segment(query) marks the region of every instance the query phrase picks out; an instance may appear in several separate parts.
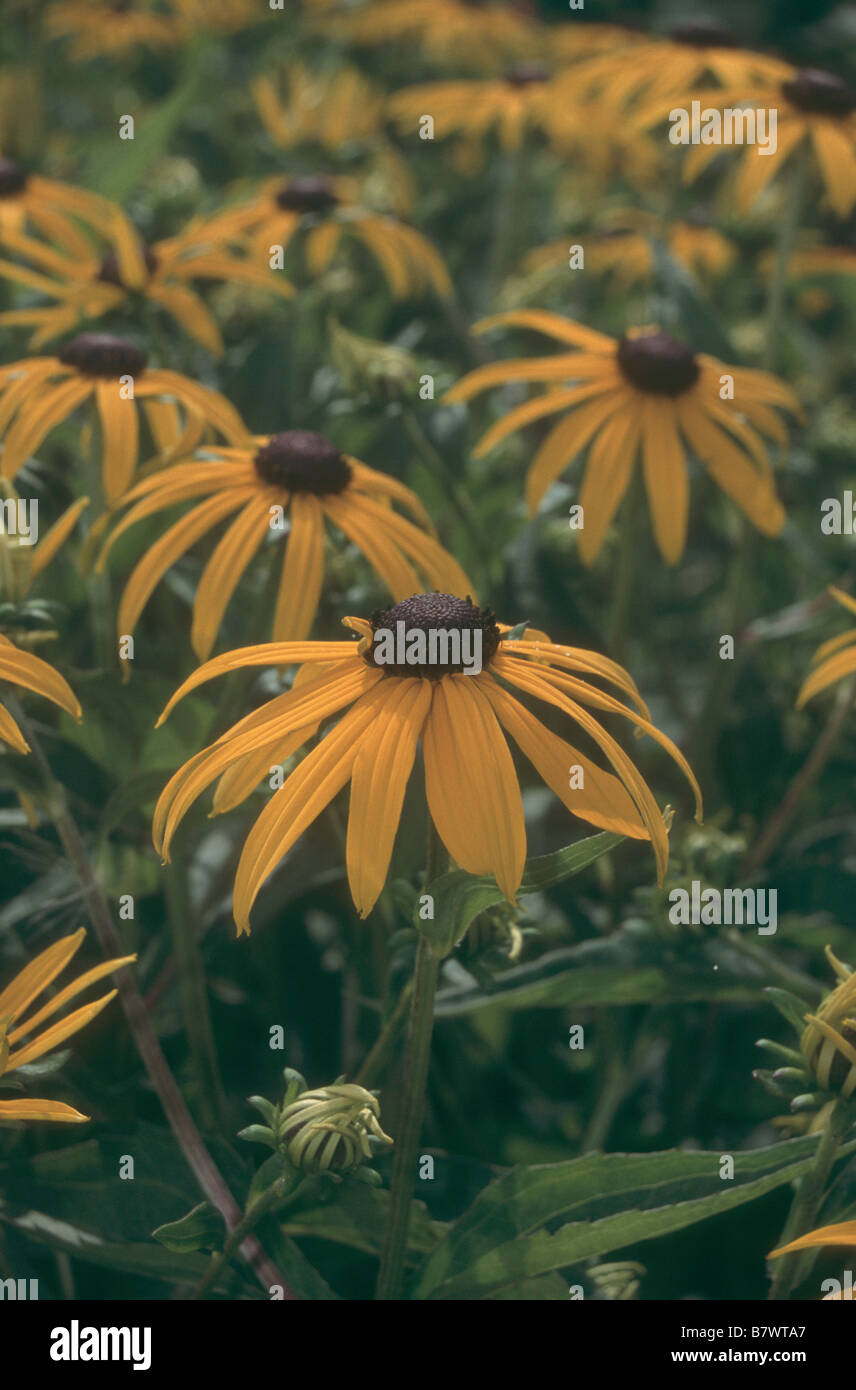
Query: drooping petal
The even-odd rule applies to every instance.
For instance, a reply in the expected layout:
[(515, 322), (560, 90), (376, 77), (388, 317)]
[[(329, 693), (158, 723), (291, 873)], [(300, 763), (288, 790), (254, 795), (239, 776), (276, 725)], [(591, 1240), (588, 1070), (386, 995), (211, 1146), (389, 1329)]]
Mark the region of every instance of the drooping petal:
[(407, 784), (413, 766), (420, 733), (431, 704), (431, 681), (388, 677), (378, 689), (378, 702), (374, 722), (362, 737), (353, 767), (346, 847), (346, 863), (353, 900), (361, 917), (367, 917), (385, 884)]
[(324, 530), (322, 503), (311, 493), (295, 493), (291, 499), (289, 510), (290, 529), (285, 546), (285, 553), (273, 621), (273, 636), (276, 641), (300, 640), (308, 636), (318, 607), (324, 571), (323, 558)]
[(476, 875), (493, 874), (506, 897), (513, 901), (520, 883), (526, 856), (526, 839), (521, 796), (511, 756), (504, 736), (487, 698), (479, 687), (479, 677), (445, 676), (437, 684), (422, 734), (427, 799), (432, 819), (449, 853), (462, 868)]

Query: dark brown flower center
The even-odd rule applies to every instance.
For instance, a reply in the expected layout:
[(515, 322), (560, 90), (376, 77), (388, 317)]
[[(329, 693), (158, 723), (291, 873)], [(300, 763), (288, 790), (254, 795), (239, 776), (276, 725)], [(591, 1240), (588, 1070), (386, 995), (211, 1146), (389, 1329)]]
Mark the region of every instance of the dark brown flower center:
[(308, 492), (320, 495), (340, 493), (347, 487), (352, 475), (350, 466), (333, 443), (322, 435), (307, 430), (295, 430), (277, 433), (255, 454), (255, 465), (260, 478), (266, 483), (281, 487), (291, 492)]
[(506, 71), (505, 80), (508, 84), (514, 87), (520, 87), (547, 82), (550, 77), (549, 69), (542, 65), (536, 63), (515, 65)]
[(798, 71), (794, 77), (782, 83), (782, 94), (797, 108), (807, 113), (842, 117), (850, 114), (856, 107), (856, 92), (842, 79), (836, 75), (823, 70), (807, 68)]
[(499, 648), (500, 634), (492, 610), (479, 608), (469, 597), (462, 599), (449, 594), (436, 592), (411, 596), (386, 609), (373, 612), (370, 619), (374, 634), (371, 646), (364, 655), (367, 663), (381, 669), (385, 675), (439, 679), (444, 676), (467, 671), (475, 674), (487, 665)]
[(13, 197), (24, 190), (29, 177), (28, 172), (11, 160), (4, 158), (0, 158), (0, 198)]
[(734, 48), (738, 46), (738, 42), (734, 34), (726, 27), (711, 19), (699, 18), (674, 26), (669, 32), (669, 36), (674, 42), (697, 48)]
[(59, 361), (85, 375), (108, 378), (127, 375), (136, 376), (144, 370), (148, 359), (146, 352), (128, 340), (104, 333), (87, 333), (76, 336), (58, 355)]
[(642, 392), (673, 397), (688, 391), (698, 380), (700, 369), (693, 354), (686, 346), (660, 330), (632, 335), (624, 335), (618, 342), (617, 359), (619, 367), (628, 382)]
[(324, 176), (299, 176), (288, 181), (276, 194), (276, 201), (279, 207), (285, 210), (307, 213), (312, 212), (318, 213), (328, 211), (338, 204), (339, 199), (334, 190), (331, 180)]
[[(121, 278), (118, 256), (114, 252), (110, 252), (102, 259), (97, 278), (98, 280), (124, 289), (129, 288)], [(157, 270), (158, 263), (156, 254), (145, 244), (142, 248), (143, 261), (150, 276)]]

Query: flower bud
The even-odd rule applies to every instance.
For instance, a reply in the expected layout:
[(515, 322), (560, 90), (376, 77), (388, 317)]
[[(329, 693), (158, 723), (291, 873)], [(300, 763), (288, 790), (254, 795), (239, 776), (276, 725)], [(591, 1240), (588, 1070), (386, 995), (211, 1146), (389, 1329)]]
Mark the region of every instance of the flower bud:
[(816, 1013), (806, 1015), (807, 1024), (800, 1041), (801, 1052), (806, 1062), (824, 1091), (836, 1093), (846, 1100), (856, 1094), (856, 974), (834, 956), (828, 946), (826, 954), (840, 982), (823, 1000)]
[(372, 1139), (385, 1145), (393, 1142), (380, 1127), (380, 1107), (376, 1097), (357, 1084), (337, 1083), (329, 1086), (304, 1092), (280, 1112), (277, 1132), (280, 1147), (295, 1166), (312, 1173), (351, 1171), (373, 1156)]

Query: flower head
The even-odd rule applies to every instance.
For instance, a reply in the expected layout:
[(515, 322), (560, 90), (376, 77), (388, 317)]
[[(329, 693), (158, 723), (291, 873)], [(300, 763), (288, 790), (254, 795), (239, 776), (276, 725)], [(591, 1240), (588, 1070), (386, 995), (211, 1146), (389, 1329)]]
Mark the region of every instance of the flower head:
[[(150, 594), (171, 565), (204, 534), (231, 519), (202, 573), (195, 600), (191, 643), (201, 660), (209, 655), (228, 604), (240, 580), (266, 538), (288, 530), (279, 588), (271, 622), (274, 641), (298, 640), (308, 635), (319, 603), (324, 571), (325, 527), (334, 526), (362, 552), (394, 597), (403, 597), (420, 587), (420, 573), (430, 586), (469, 586), (465, 573), (434, 538), (432, 526), (417, 496), (400, 482), (339, 451), (332, 441), (312, 431), (293, 430), (255, 439), (245, 447), (207, 449), (203, 458), (184, 460), (141, 481), (122, 500), (130, 509), (107, 540), (98, 565), (103, 566), (116, 539), (139, 520), (184, 501), (202, 498), (151, 547), (136, 566), (125, 589), (117, 617), (119, 633), (132, 631)], [(394, 511), (393, 502), (411, 514), (413, 521)]]
[[(466, 401), (488, 388), (512, 381), (535, 381), (551, 388), (510, 411), (481, 438), (475, 452), (481, 457), (508, 435), (533, 421), (562, 413), (537, 451), (526, 480), (526, 501), (533, 514), (550, 486), (582, 451), (588, 448), (588, 461), (579, 497), (586, 523), (580, 533), (580, 553), (586, 564), (593, 561), (630, 482), (638, 453), (641, 461), (657, 544), (667, 563), (674, 564), (684, 551), (688, 520), (689, 498), (687, 455), (690, 450), (762, 534), (775, 536), (785, 522), (762, 435), (784, 444), (787, 435), (774, 407), (796, 414), (801, 409), (789, 389), (770, 374), (726, 365), (689, 347), (656, 327), (630, 330), (617, 340), (546, 311), (524, 310), (497, 315), (477, 325), (480, 332), (501, 324), (533, 329), (568, 345), (572, 350), (554, 356), (507, 361), (474, 369), (446, 394), (447, 401)], [(723, 377), (733, 379), (733, 396), (723, 396)]]
[[(777, 126), (775, 147), (749, 144), (744, 151), (740, 145), (697, 145), (692, 148), (683, 167), (686, 181), (696, 178), (720, 150), (740, 150), (741, 162), (733, 190), (739, 211), (747, 211), (778, 172), (800, 151), (811, 152), (830, 205), (839, 218), (848, 217), (856, 204), (856, 90), (841, 78), (824, 70), (787, 68), (780, 76), (777, 91), (772, 92), (765, 86), (696, 94), (703, 105), (741, 102), (751, 106), (776, 104)], [(642, 124), (657, 120), (666, 113), (656, 109), (640, 118)]]
[(535, 51), (539, 37), (538, 26), (511, 4), (484, 4), (470, 0), (377, 0), (355, 13), (323, 19), (325, 29), (351, 43), (368, 45), (407, 42), (417, 43), (432, 56), (442, 60), (451, 57), (470, 66), (491, 67), (511, 56), (520, 56)]
[[(27, 1010), (58, 976), (79, 948), (86, 934), (81, 929), (44, 950), (20, 972), (0, 994), (0, 1080), (46, 1054), (90, 1022), (116, 995), (115, 989), (96, 1000), (77, 1009), (34, 1036), (35, 1030), (69, 1001), (104, 976), (136, 960), (135, 955), (109, 960), (89, 970), (55, 994), (33, 1014), (22, 1020)], [(38, 1099), (0, 1100), (0, 1121), (41, 1120), (65, 1122), (84, 1122), (88, 1117), (65, 1103)]]
[(42, 177), (23, 165), (8, 158), (0, 158), (0, 244), (13, 235), (33, 230), (62, 247), (69, 256), (86, 254), (89, 243), (81, 224), (97, 225), (108, 215), (113, 206), (108, 199), (84, 189)]
[(298, 1098), (282, 1108), (278, 1116), (277, 1143), (294, 1166), (311, 1173), (351, 1171), (375, 1156), (371, 1140), (389, 1146), (393, 1142), (380, 1127), (380, 1107), (377, 1098), (363, 1087), (352, 1083), (339, 1083), (303, 1092)]
[[(178, 689), (161, 717), (162, 722), (179, 699), (211, 678), (245, 666), (310, 665), (307, 677), (244, 719), (177, 771), (158, 800), (153, 826), (155, 844), (167, 858), (174, 831), (196, 797), (219, 777), (214, 811), (226, 810), (244, 799), (270, 767), (306, 744), (326, 719), (347, 710), (293, 770), (259, 816), (245, 844), (235, 881), (234, 912), (239, 931), (248, 931), (249, 911), (264, 881), (289, 849), (346, 783), (352, 784), (346, 858), (352, 896), (362, 917), (370, 912), (386, 880), (406, 788), (421, 741), (428, 808), (439, 835), (455, 862), (471, 874), (493, 874), (506, 897), (513, 901), (522, 876), (527, 849), (522, 802), (505, 730), (572, 814), (600, 827), (652, 842), (659, 875), (665, 871), (669, 848), (663, 817), (645, 781), (618, 743), (589, 712), (589, 707), (622, 716), (656, 740), (674, 759), (695, 790), (700, 815), (699, 791), (688, 765), (671, 741), (654, 727), (634, 683), (622, 668), (596, 653), (554, 644), (544, 634), (528, 633), (520, 641), (468, 598), (436, 593), (413, 596), (367, 619), (344, 619), (360, 642), (285, 642), (241, 649), (207, 662)], [(520, 693), (561, 711), (601, 752), (614, 771), (607, 772), (540, 722), (519, 699)], [(617, 689), (628, 703), (588, 681), (591, 676)], [(581, 770), (569, 786), (568, 768)]]
[(210, 425), (234, 443), (249, 438), (237, 412), (222, 395), (175, 371), (147, 368), (147, 352), (129, 340), (104, 333), (87, 333), (76, 336), (54, 357), (25, 358), (0, 369), (0, 434), (4, 436), (0, 472), (10, 482), (47, 435), (89, 402), (95, 403), (100, 426), (103, 484), (108, 501), (117, 500), (127, 488), (137, 467), (141, 416), (146, 420), (158, 456), (176, 447), (193, 449)]
[(34, 327), (31, 344), (34, 349), (79, 325), (81, 321), (102, 318), (130, 302), (145, 300), (162, 308), (187, 334), (217, 356), (224, 350), (219, 327), (199, 294), (190, 285), (195, 281), (218, 280), (246, 285), (288, 297), (294, 294), (293, 286), (278, 273), (272, 273), (266, 253), (263, 261), (227, 248), (196, 220), (176, 236), (146, 244), (120, 208), (103, 200), (104, 208), (81, 247), (69, 248), (53, 238), (47, 241), (10, 230), (2, 240), (17, 260), (0, 262), (0, 274), (29, 288), (55, 303), (5, 311), (0, 322)]
[(285, 178), (277, 177), (263, 182), (254, 198), (218, 214), (201, 225), (201, 231), (228, 244), (248, 245), (251, 257), (267, 263), (272, 247), (282, 247), (286, 252), (298, 235), (302, 241), (305, 269), (311, 277), (321, 276), (330, 266), (345, 241), (357, 240), (376, 262), (397, 299), (419, 295), (430, 289), (443, 296), (453, 292), (448, 272), (440, 255), (418, 231), (394, 217), (371, 211), (360, 203), (355, 181), (321, 174), (302, 174)]
[[(652, 214), (633, 208), (612, 209), (608, 224), (598, 227), (586, 246), (586, 269), (612, 278), (616, 287), (622, 291), (654, 279), (656, 260), (653, 239), (660, 236), (674, 260), (702, 279), (717, 278), (726, 273), (735, 260), (735, 247), (716, 229), (691, 219), (672, 220), (663, 225)], [(526, 269), (539, 270), (546, 267), (567, 268), (569, 246), (567, 237), (560, 242), (537, 248), (527, 255)]]

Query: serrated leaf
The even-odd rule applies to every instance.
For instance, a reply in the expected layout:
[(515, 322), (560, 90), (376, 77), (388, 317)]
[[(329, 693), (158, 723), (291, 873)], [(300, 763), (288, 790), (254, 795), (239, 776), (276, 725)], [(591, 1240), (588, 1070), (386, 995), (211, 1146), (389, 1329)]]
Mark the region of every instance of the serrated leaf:
[[(416, 1298), (482, 1298), (510, 1285), (680, 1229), (750, 1201), (803, 1175), (812, 1163), (819, 1136), (808, 1136), (762, 1149), (734, 1153), (734, 1179), (724, 1183), (720, 1177), (721, 1152), (668, 1151), (644, 1155), (592, 1154), (560, 1164), (519, 1168), (490, 1184), (435, 1250), (418, 1285)], [(575, 1219), (552, 1232), (544, 1227), (572, 1215)], [(855, 1140), (841, 1152), (856, 1148)]]

